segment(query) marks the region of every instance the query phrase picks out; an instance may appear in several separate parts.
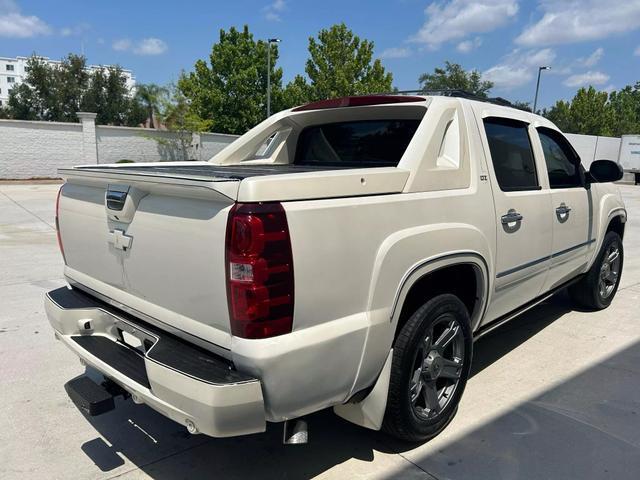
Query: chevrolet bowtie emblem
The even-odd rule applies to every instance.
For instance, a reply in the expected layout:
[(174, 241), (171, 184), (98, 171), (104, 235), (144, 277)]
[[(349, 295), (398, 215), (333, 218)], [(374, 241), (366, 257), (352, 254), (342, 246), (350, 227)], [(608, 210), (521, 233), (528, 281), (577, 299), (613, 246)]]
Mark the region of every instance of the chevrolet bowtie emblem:
[(114, 229), (114, 231), (109, 233), (109, 243), (113, 245), (117, 249), (125, 251), (130, 247), (133, 239), (131, 236), (127, 236), (123, 231), (118, 229)]

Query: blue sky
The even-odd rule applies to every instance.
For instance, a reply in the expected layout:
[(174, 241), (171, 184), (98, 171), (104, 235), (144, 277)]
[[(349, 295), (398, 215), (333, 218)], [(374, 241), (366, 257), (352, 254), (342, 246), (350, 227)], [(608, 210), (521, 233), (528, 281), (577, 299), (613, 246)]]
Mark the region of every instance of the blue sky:
[(148, 2), (111, 0), (107, 2), (71, 0), (44, 1), (0, 0), (0, 56), (28, 55), (34, 52), (54, 59), (83, 49), (91, 64), (119, 64), (134, 71), (138, 81), (164, 83), (176, 80), (181, 70), (190, 70), (196, 59), (207, 57), (220, 28), (248, 24), (256, 38), (278, 37), (282, 39), (279, 64), (284, 70), (285, 81), (304, 70), (308, 37), (336, 22), (344, 22), (359, 35), (375, 42), (376, 53), (394, 76), (394, 85), (401, 89), (416, 89), (418, 76), (449, 60), (480, 71), (496, 84), (492, 94), (515, 100), (532, 101), (538, 65), (550, 65), (553, 69), (543, 73), (539, 105), (548, 106), (558, 99), (570, 99), (578, 87), (591, 84), (601, 89), (616, 89), (640, 80), (640, 0), (442, 0), (438, 1), (412, 0), (365, 1), (309, 0), (163, 1)]

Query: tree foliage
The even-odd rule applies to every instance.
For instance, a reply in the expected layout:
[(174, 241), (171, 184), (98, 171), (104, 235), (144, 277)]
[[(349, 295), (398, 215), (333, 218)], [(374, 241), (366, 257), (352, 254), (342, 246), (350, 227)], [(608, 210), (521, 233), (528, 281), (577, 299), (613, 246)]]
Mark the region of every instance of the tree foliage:
[(146, 113), (146, 118), (149, 123), (149, 128), (156, 128), (155, 117), (164, 101), (165, 103), (168, 92), (168, 89), (153, 83), (144, 84), (138, 85), (136, 90), (135, 101), (143, 108)]
[(197, 61), (193, 72), (181, 76), (178, 82), (178, 88), (190, 103), (192, 111), (200, 118), (212, 120), (211, 127), (215, 132), (237, 134), (243, 133), (266, 118), (267, 60), (267, 48), (271, 48), (271, 81), (273, 110), (277, 111), (282, 99), (281, 89), (282, 69), (275, 67), (278, 57), (278, 47), (261, 40), (255, 41), (246, 24), (241, 32), (232, 26), (228, 31), (220, 30), (219, 42), (213, 45), (209, 61), (201, 60)]
[(493, 85), (491, 81), (482, 80), (480, 72), (476, 70), (467, 71), (459, 64), (446, 61), (444, 68), (439, 67), (435, 68), (433, 73), (423, 73), (419, 78), (419, 82), (422, 90), (439, 90), (456, 89), (463, 90), (483, 98), (487, 98), (489, 92)]
[(90, 71), (86, 68), (86, 57), (70, 54), (57, 65), (51, 65), (34, 55), (27, 62), (28, 71), (24, 81), (11, 90), (6, 111), (9, 117), (16, 119), (72, 122), (77, 121), (76, 112), (81, 111), (97, 112), (97, 122), (101, 124), (126, 125), (135, 121), (135, 107), (132, 102), (121, 67), (112, 67)]
[(543, 115), (555, 123), (561, 130), (571, 133), (608, 136), (620, 136), (626, 134), (640, 134), (640, 81), (633, 86), (627, 86), (620, 90), (609, 93), (602, 91), (597, 91), (594, 87), (580, 88), (571, 101), (559, 101), (549, 109), (543, 110)]
[(392, 90), (392, 74), (386, 71), (379, 59), (373, 59), (374, 43), (356, 35), (342, 23), (320, 31), (316, 38), (310, 36), (308, 45), (309, 55), (305, 68), (310, 84), (301, 76), (295, 77), (285, 90), (285, 98), (291, 106), (309, 101), (346, 96), (388, 92)]

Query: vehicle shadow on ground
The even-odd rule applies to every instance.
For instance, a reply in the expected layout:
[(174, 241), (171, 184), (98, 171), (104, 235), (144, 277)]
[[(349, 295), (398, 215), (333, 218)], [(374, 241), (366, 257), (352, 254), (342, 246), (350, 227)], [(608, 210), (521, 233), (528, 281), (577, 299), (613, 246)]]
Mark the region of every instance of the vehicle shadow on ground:
[[(455, 439), (431, 449), (403, 453), (405, 457), (435, 478), (463, 480), (490, 479), (567, 479), (598, 480), (602, 479), (637, 480), (640, 474), (640, 386), (637, 379), (640, 375), (640, 341), (595, 364), (583, 372), (529, 400), (523, 402), (498, 417)], [(405, 466), (401, 471), (385, 477), (390, 479), (409, 477), (413, 471)]]
[[(269, 424), (266, 433), (229, 439), (213, 439), (202, 435), (190, 436), (185, 429), (145, 406), (135, 405), (130, 401), (117, 401), (119, 407), (110, 413), (87, 419), (104, 439), (98, 437), (80, 446), (85, 454), (104, 472), (119, 474), (136, 467), (150, 476), (159, 479), (216, 477), (223, 478), (311, 478), (351, 459), (370, 462), (385, 454), (403, 453), (413, 449), (418, 445), (395, 441), (382, 433), (370, 431), (353, 425), (337, 417), (328, 409), (308, 417), (310, 432), (310, 443), (306, 445), (282, 446), (282, 424)], [(570, 310), (566, 296), (559, 295), (529, 311), (511, 323), (489, 334), (475, 344), (473, 376), (545, 328)], [(411, 477), (417, 473), (405, 471), (402, 476)], [(124, 457), (135, 466), (125, 465)]]

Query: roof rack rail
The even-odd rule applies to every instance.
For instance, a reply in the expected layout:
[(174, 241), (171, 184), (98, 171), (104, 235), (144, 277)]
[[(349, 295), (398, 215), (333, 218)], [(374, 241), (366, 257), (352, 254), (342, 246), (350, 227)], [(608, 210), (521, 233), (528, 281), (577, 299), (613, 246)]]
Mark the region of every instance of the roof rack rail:
[(421, 89), (417, 90), (406, 90), (393, 92), (389, 92), (392, 94), (407, 95), (417, 95), (440, 96), (463, 98), (479, 101), (515, 108), (511, 102), (501, 97), (496, 97), (488, 98), (482, 97), (470, 92), (460, 89)]

